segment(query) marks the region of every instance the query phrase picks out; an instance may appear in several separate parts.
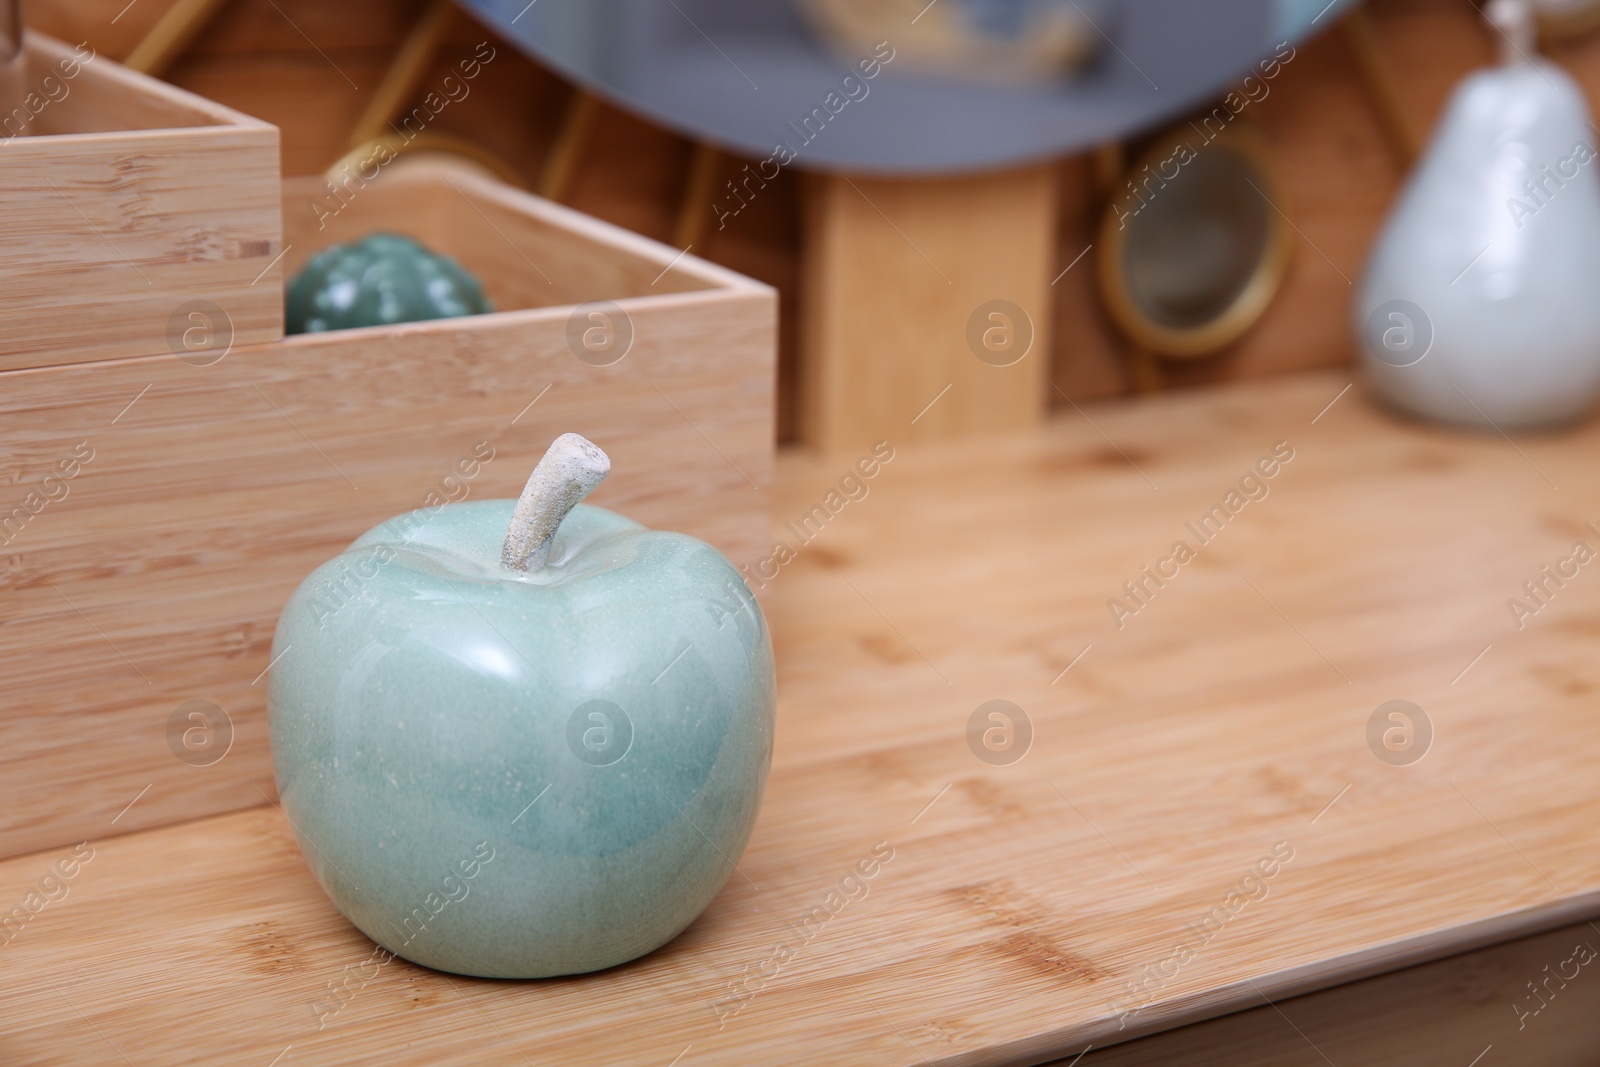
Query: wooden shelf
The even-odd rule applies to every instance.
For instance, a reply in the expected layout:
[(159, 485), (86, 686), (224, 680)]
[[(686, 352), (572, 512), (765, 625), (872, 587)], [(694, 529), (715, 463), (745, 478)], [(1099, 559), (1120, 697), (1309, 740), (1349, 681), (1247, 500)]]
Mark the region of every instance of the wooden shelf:
[[(1599, 548), (1600, 495), (1593, 476), (1600, 426), (1543, 437), (1458, 436), (1379, 414), (1344, 374), (1319, 374), (1065, 413), (1043, 431), (982, 444), (905, 447), (775, 577), (768, 602), (781, 670), (778, 746), (764, 811), (740, 870), (700, 921), (657, 954), (607, 973), (569, 980), (493, 983), (369, 961), (372, 946), (330, 908), (272, 806), (94, 842), (94, 857), (3, 948), (10, 1003), (0, 1049), (4, 1062), (279, 1063), (893, 1064), (1039, 1062), (1544, 930), (1600, 915), (1600, 800), (1595, 797), (1600, 563), (1581, 567), (1519, 631), (1506, 602), (1581, 539)], [(1294, 450), (1267, 486), (1118, 630), (1106, 602), (1152, 565), (1278, 441)], [(972, 710), (993, 698), (1015, 701), (1032, 720), (1032, 749), (1009, 767), (980, 762), (964, 739)], [(1367, 746), (1369, 716), (1391, 699), (1416, 701), (1435, 727), (1430, 752), (1410, 767), (1382, 763)], [(855, 457), (786, 457), (780, 469), (775, 537), (825, 499)], [(1278, 841), (1294, 855), (1189, 958), (1163, 965)], [(68, 848), (0, 863), (0, 906), (23, 901)], [(879, 841), (894, 851), (861, 896), (802, 926)], [(1468, 1064), (1483, 1046), (1467, 1031), (1436, 1046), (1437, 1062)], [(1149, 1002), (1129, 1017), (1130, 984), (1149, 972)], [(1475, 1001), (1484, 1013), (1511, 1014), (1498, 998)]]

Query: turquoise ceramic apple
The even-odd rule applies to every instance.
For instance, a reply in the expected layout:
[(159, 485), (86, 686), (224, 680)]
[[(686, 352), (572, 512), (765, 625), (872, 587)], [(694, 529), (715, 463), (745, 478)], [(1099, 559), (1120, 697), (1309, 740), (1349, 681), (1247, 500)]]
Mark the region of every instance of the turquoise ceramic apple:
[(664, 944), (701, 913), (732, 872), (755, 820), (770, 760), (775, 701), (772, 651), (762, 613), (733, 567), (711, 547), (685, 535), (651, 531), (613, 512), (577, 504), (610, 469), (604, 453), (578, 435), (566, 434), (540, 462), (520, 499), (449, 504), (390, 520), (368, 532), (305, 581), (286, 605), (274, 639), (270, 694), (271, 743), (281, 801), (311, 870), (341, 913), (381, 946), (416, 963), (463, 974), (523, 979), (586, 972), (622, 963)]

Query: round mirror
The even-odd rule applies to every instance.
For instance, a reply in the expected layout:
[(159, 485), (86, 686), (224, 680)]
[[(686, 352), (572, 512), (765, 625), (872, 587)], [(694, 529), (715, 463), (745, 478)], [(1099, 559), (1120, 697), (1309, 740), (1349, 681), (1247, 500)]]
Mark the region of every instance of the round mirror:
[(1238, 124), (1209, 142), (1189, 126), (1157, 140), (1137, 161), (1109, 203), (1100, 238), (1100, 281), (1108, 310), (1121, 329), (1139, 346), (1166, 357), (1191, 358), (1213, 353), (1240, 338), (1263, 314), (1283, 278), (1292, 245), (1292, 233), (1281, 211), (1281, 188), (1265, 145), (1251, 129)]
[(601, 97), (701, 142), (785, 166), (884, 174), (978, 170), (1050, 158), (1125, 137), (1214, 98), (1275, 48), (1327, 27), (1343, 14), (1344, 0), (889, 0), (457, 0), (532, 57)]

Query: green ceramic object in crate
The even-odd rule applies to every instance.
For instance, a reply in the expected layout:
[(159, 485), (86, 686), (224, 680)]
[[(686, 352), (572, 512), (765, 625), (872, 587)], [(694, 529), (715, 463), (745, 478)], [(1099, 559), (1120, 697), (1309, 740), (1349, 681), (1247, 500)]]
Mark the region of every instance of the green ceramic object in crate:
[(493, 310), (477, 279), (450, 258), (435, 254), (410, 238), (392, 234), (374, 234), (358, 242), (331, 246), (314, 256), (289, 285), (286, 300), (286, 333), (297, 334), (482, 314)]

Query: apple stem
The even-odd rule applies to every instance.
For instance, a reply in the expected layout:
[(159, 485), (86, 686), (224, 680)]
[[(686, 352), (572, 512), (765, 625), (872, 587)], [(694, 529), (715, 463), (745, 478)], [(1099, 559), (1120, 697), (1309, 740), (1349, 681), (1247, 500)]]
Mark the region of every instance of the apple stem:
[(576, 433), (565, 433), (555, 439), (530, 476), (514, 510), (503, 546), (501, 561), (504, 567), (518, 572), (538, 572), (546, 566), (553, 539), (563, 520), (574, 507), (600, 484), (610, 471), (610, 459), (600, 448)]

